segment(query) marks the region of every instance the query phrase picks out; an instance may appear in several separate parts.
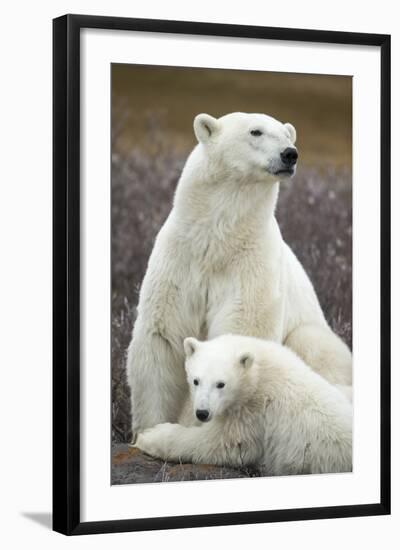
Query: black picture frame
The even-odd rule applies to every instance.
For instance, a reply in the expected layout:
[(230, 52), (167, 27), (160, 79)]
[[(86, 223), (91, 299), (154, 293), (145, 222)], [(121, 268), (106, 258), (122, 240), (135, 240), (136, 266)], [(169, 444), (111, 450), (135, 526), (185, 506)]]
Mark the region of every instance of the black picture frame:
[[(379, 515), (390, 514), (390, 36), (386, 35), (220, 24), (80, 15), (66, 15), (53, 20), (53, 278), (53, 500), (53, 530), (70, 535), (257, 523)], [(381, 369), (380, 373), (381, 423), (380, 474), (381, 493), (379, 502), (367, 504), (281, 510), (229, 513), (91, 522), (81, 522), (80, 517), (80, 223), (80, 31), (85, 28), (230, 37), (370, 46), (380, 47), (381, 55), (381, 188), (381, 267)]]

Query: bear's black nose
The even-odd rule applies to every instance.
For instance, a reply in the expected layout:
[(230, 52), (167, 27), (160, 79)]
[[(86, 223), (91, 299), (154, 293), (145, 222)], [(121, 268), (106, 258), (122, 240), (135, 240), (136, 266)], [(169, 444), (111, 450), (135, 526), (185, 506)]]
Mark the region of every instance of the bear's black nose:
[(298, 155), (297, 149), (292, 147), (287, 147), (281, 154), (281, 159), (284, 164), (288, 166), (292, 166), (297, 163)]
[(202, 410), (198, 409), (197, 411), (196, 409), (196, 415), (199, 420), (203, 422), (207, 420), (209, 416), (209, 411), (207, 410)]

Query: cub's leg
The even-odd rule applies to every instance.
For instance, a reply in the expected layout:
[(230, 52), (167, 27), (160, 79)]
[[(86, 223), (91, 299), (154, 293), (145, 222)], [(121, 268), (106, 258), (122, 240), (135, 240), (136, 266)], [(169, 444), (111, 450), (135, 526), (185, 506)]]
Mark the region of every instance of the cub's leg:
[[(332, 384), (344, 386), (352, 386), (352, 356), (350, 351), (346, 344), (328, 327), (313, 325), (302, 325), (295, 329), (288, 335), (283, 343), (301, 357), (306, 364)], [(348, 394), (347, 389), (344, 393)]]
[(256, 445), (237, 440), (231, 439), (224, 434), (223, 426), (218, 423), (212, 423), (200, 426), (186, 427), (176, 424), (164, 423), (149, 429), (138, 435), (136, 442), (134, 446), (153, 456), (167, 461), (209, 464), (238, 467), (255, 463), (260, 460), (262, 450)]

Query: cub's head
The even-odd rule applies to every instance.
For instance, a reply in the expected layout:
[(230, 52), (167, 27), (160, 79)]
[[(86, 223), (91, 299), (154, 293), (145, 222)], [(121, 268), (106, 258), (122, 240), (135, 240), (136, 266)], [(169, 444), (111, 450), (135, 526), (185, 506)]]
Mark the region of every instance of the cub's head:
[(291, 177), (295, 173), (298, 154), (295, 144), (296, 140), (296, 129), (289, 123), (284, 124), (269, 116), (262, 114), (238, 113), (230, 113), (218, 119), (206, 114), (198, 114), (194, 120), (194, 131), (197, 138), (213, 166), (231, 176), (236, 176), (240, 179), (251, 182), (274, 182)]
[(192, 398), (194, 413), (198, 420), (206, 422), (220, 415), (237, 404), (241, 404), (243, 389), (246, 385), (246, 379), (254, 361), (252, 354), (244, 352), (238, 352), (228, 346), (222, 346), (218, 339), (203, 342), (191, 337), (184, 340), (184, 347), (186, 358), (185, 368)]

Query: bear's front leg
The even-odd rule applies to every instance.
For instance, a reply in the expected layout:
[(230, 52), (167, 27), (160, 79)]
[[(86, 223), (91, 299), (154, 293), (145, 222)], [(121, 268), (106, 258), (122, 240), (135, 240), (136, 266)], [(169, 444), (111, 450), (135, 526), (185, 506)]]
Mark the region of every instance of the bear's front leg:
[(146, 429), (165, 422), (176, 422), (181, 409), (183, 400), (188, 391), (183, 362), (183, 352), (178, 353), (166, 339), (161, 336), (148, 330), (142, 330), (138, 319), (138, 327), (135, 327), (135, 335), (129, 347), (127, 362), (127, 377), (131, 392), (132, 436), (132, 442), (135, 442), (136, 435)]

